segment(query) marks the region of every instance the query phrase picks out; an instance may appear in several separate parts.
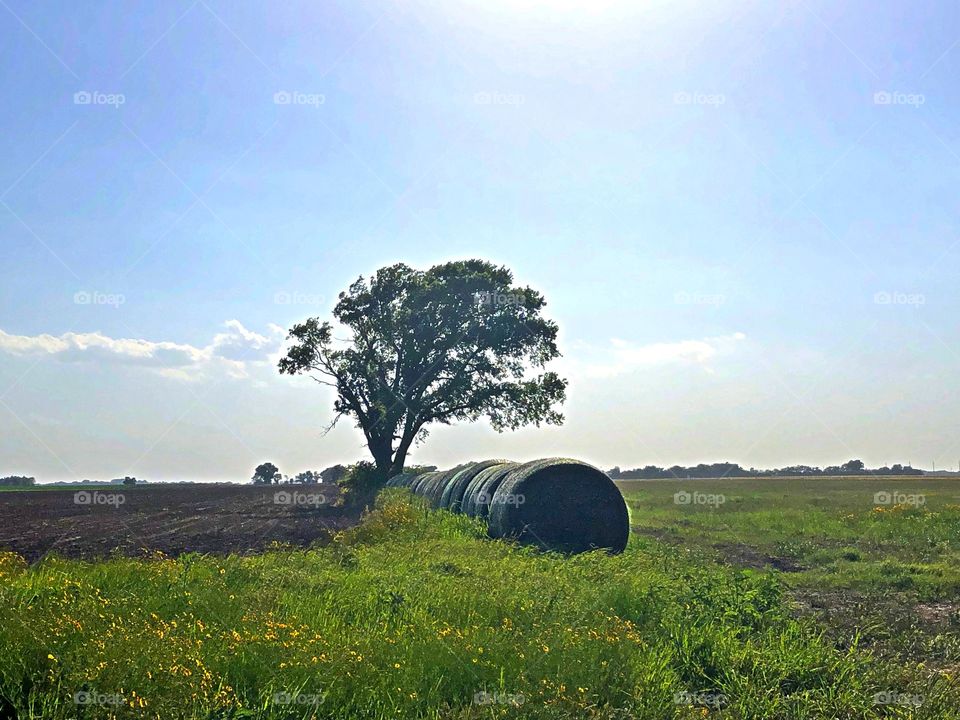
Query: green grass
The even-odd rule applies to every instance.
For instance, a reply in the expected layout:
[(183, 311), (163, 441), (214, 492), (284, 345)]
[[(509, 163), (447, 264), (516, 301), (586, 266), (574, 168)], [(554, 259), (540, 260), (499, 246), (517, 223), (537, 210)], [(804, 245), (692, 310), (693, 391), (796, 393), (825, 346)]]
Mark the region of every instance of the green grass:
[[(464, 517), (428, 511), (398, 490), (358, 526), (328, 546), (308, 551), (280, 549), (256, 556), (116, 559), (98, 563), (49, 559), (30, 569), (9, 554), (0, 566), (0, 704), (26, 718), (448, 718), (693, 718), (864, 718), (896, 716), (894, 706), (873, 706), (873, 693), (889, 690), (926, 697), (914, 717), (957, 718), (960, 693), (948, 677), (932, 677), (916, 669), (875, 660), (854, 645), (841, 648), (824, 638), (810, 620), (792, 618), (778, 575), (723, 566), (649, 538), (635, 537), (624, 555), (588, 554), (566, 559), (483, 539), (480, 527)], [(723, 694), (724, 710), (674, 704), (677, 692)], [(124, 702), (120, 705), (76, 705), (71, 698), (81, 690)], [(274, 702), (279, 692), (302, 697), (299, 706)], [(476, 704), (483, 692), (496, 703)]]
[[(917, 661), (954, 674), (960, 667), (960, 481), (955, 479), (897, 478), (738, 479), (623, 483), (635, 531), (672, 547), (681, 547), (708, 562), (724, 562), (740, 566), (773, 567), (786, 571), (781, 576), (790, 596), (840, 643), (856, 637), (861, 645), (905, 661)], [(674, 503), (674, 494), (679, 491), (724, 494), (725, 502), (715, 506)], [(923, 504), (877, 504), (874, 495), (883, 491), (923, 496)]]
[[(803, 569), (795, 578), (805, 584), (884, 592), (902, 582), (928, 600), (956, 598), (960, 590), (960, 480), (841, 478), (780, 480), (760, 479), (631, 483), (625, 487), (634, 525), (669, 542), (691, 543), (705, 552), (730, 550), (746, 546), (771, 558)], [(715, 507), (675, 504), (673, 496), (678, 491), (724, 494), (725, 502)], [(923, 496), (923, 505), (882, 505), (874, 502), (874, 494), (883, 491)]]

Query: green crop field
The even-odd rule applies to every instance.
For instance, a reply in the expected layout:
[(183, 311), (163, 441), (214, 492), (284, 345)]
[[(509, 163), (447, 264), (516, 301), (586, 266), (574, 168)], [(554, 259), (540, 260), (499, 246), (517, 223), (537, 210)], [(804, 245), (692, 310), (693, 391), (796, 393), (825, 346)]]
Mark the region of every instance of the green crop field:
[(0, 555), (0, 717), (43, 718), (588, 718), (960, 718), (958, 587), (960, 583), (960, 483), (950, 480), (825, 478), (813, 480), (766, 479), (622, 483), (635, 529), (626, 552), (616, 557), (595, 552), (567, 558), (486, 539), (477, 521), (427, 509), (400, 489), (382, 494), (378, 509), (324, 547), (306, 550), (279, 547), (258, 555), (221, 557), (194, 555), (86, 562), (49, 557), (30, 568), (15, 554)]
[[(903, 477), (748, 479), (682, 481), (634, 481), (621, 483), (631, 509), (634, 531), (704, 560), (740, 567), (775, 568), (797, 611), (814, 618), (836, 642), (859, 642), (860, 647), (903, 662), (923, 663), (927, 670), (953, 677), (960, 669), (960, 480)], [(674, 497), (680, 491), (690, 494), (690, 503)], [(708, 502), (711, 495), (723, 495), (723, 502)], [(702, 493), (695, 503), (693, 493)]]

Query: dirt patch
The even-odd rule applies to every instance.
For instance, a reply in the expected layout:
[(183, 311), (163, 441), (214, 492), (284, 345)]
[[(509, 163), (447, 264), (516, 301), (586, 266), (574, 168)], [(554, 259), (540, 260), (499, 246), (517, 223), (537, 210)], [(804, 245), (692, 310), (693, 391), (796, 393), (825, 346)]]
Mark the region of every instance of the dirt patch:
[(960, 603), (956, 602), (944, 602), (940, 603), (922, 603), (917, 605), (915, 609), (921, 620), (931, 623), (946, 623), (955, 622), (955, 619), (960, 619)]
[(752, 547), (742, 544), (716, 543), (712, 547), (719, 552), (724, 561), (733, 565), (758, 569), (771, 567), (783, 572), (798, 572), (808, 569), (789, 558), (766, 554)]
[(679, 534), (674, 531), (667, 529), (645, 527), (635, 526), (631, 526), (631, 532), (643, 536), (650, 537), (658, 541), (673, 545), (679, 544), (682, 539)]
[[(157, 550), (173, 556), (188, 552), (227, 554), (259, 551), (276, 542), (303, 547), (327, 542), (333, 533), (356, 523), (358, 514), (331, 505), (338, 493), (333, 486), (282, 487), (207, 485), (159, 485), (144, 487), (78, 488), (0, 493), (0, 550), (15, 551), (32, 563), (51, 553), (74, 558), (96, 559), (115, 554), (134, 556)], [(88, 492), (88, 498), (76, 498), (77, 492)], [(298, 496), (276, 496), (284, 491)]]

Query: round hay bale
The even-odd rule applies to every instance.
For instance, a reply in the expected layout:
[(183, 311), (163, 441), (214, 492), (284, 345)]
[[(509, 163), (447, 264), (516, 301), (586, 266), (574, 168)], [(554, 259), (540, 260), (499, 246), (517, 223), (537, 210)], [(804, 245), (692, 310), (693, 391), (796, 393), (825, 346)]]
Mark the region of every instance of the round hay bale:
[(420, 485), (416, 493), (425, 499), (426, 499), (431, 506), (433, 506), (431, 499), (432, 494), (436, 486), (442, 483), (450, 471), (438, 471), (429, 479)]
[(514, 538), (523, 543), (539, 545), (542, 549), (573, 553), (602, 548), (618, 554), (625, 549), (629, 535), (629, 518), (622, 494), (606, 474), (591, 465), (573, 459), (554, 458), (534, 461), (517, 466), (497, 485), (490, 505), (488, 525), (491, 537)]
[(398, 481), (402, 478), (402, 474), (396, 474), (398, 475), (391, 476), (385, 484), (385, 487), (397, 487)]
[(473, 463), (468, 467), (463, 469), (449, 480), (440, 499), (440, 508), (449, 510), (455, 513), (462, 513), (461, 505), (466, 491), (471, 481), (482, 471), (492, 466), (509, 462), (504, 460), (486, 460)]
[(472, 517), (476, 516), (477, 505), (476, 501), (478, 492), (481, 486), (486, 482), (488, 478), (502, 468), (509, 468), (515, 466), (517, 463), (506, 462), (499, 465), (492, 466), (483, 470), (472, 479), (465, 490), (461, 503), (461, 512)]
[(464, 497), (462, 504), (464, 513), (477, 518), (486, 519), (489, 512), (490, 502), (497, 487), (513, 469), (517, 467), (517, 463), (504, 463), (504, 464), (492, 466), (475, 478)]
[(432, 507), (441, 507), (440, 502), (444, 491), (451, 480), (461, 471), (470, 467), (473, 463), (465, 463), (457, 466), (440, 474), (436, 481), (427, 486), (422, 489), (424, 495)]
[(406, 487), (417, 477), (417, 473), (401, 473), (390, 478), (386, 484), (386, 487)]
[(415, 494), (420, 494), (420, 490), (423, 486), (425, 484), (434, 478), (439, 473), (435, 471), (422, 473), (414, 478), (408, 488)]

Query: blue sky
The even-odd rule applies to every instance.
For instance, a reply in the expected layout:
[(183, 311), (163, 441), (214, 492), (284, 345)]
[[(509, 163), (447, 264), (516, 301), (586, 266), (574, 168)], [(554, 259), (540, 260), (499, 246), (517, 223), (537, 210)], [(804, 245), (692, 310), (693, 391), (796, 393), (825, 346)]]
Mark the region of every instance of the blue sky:
[(949, 3), (807, 2), (635, 2), (616, 0), (273, 3), (212, 0), (83, 4), (0, 2), (0, 201), (0, 473), (24, 473), (51, 480), (136, 474), (149, 479), (244, 479), (265, 458), (292, 472), (363, 457), (360, 435), (346, 424), (322, 438), (331, 398), (307, 381), (278, 377), (273, 363), (285, 328), (308, 315), (327, 315), (337, 293), (356, 277), (396, 260), (423, 267), (449, 258), (482, 257), (504, 263), (544, 293), (561, 328), (562, 370), (571, 380), (566, 426), (498, 435), (483, 425), (441, 428), (416, 452), (415, 461), (445, 464), (483, 456), (574, 455), (607, 467), (728, 460), (759, 466), (863, 460), (955, 468), (960, 454), (953, 383), (960, 359), (956, 318), (958, 239), (960, 7)]

